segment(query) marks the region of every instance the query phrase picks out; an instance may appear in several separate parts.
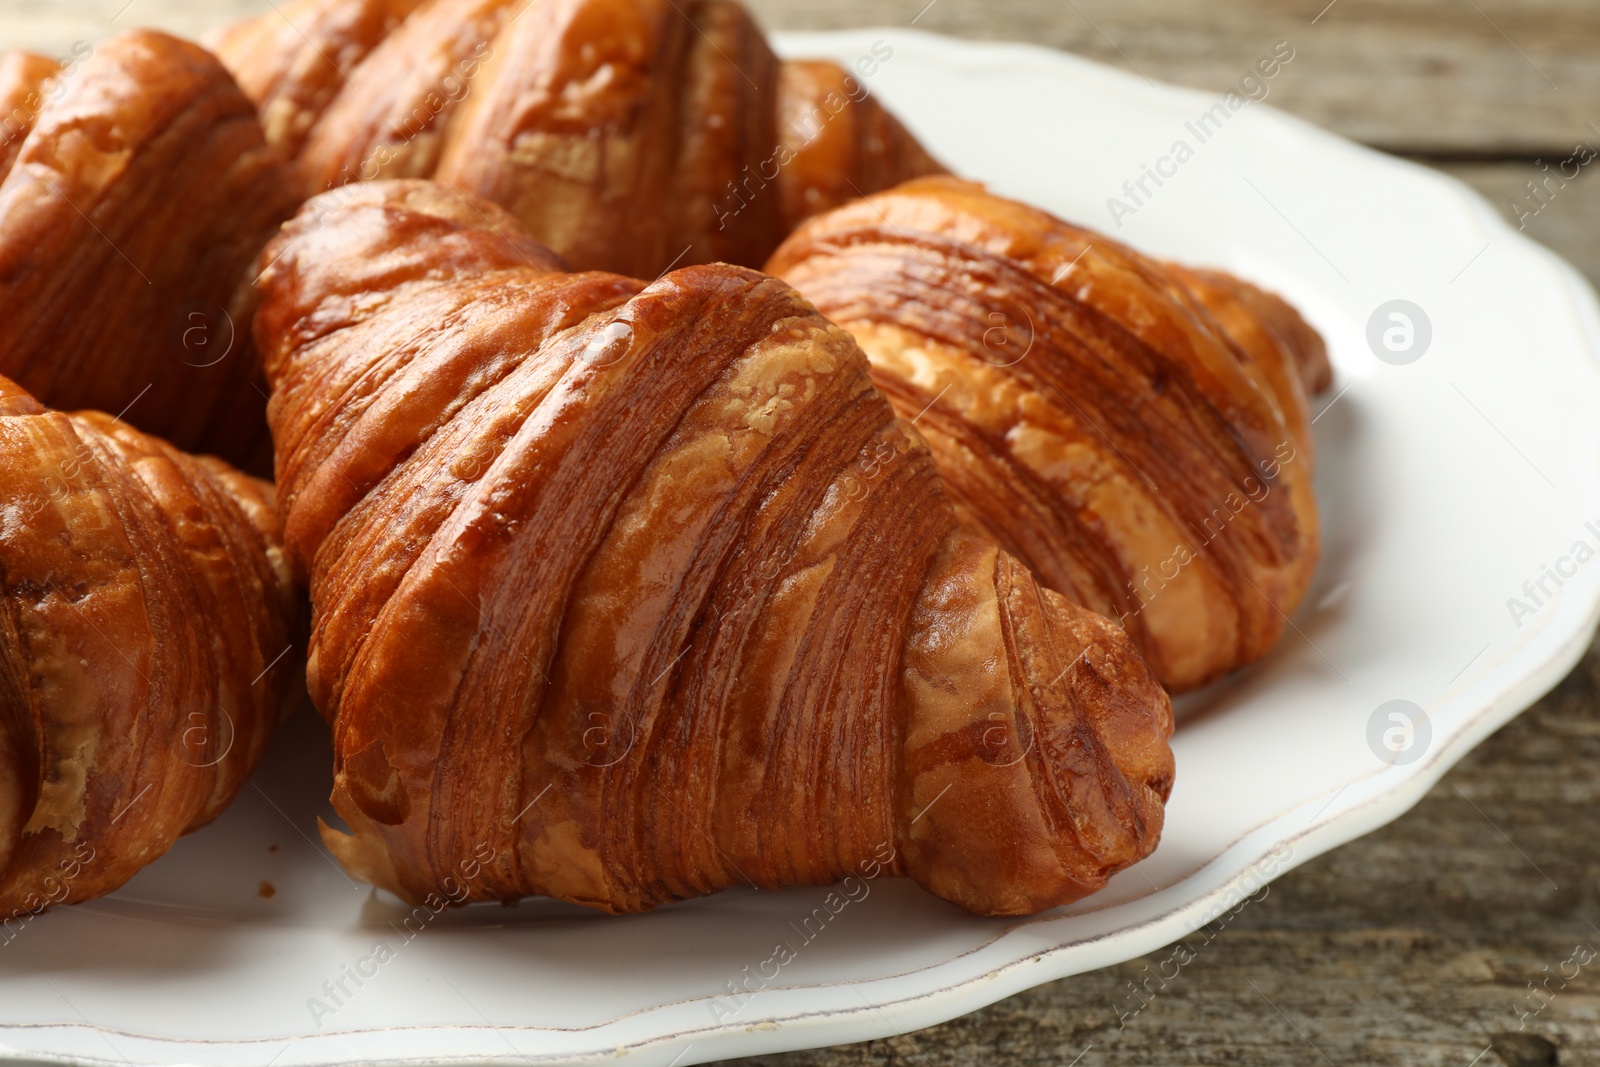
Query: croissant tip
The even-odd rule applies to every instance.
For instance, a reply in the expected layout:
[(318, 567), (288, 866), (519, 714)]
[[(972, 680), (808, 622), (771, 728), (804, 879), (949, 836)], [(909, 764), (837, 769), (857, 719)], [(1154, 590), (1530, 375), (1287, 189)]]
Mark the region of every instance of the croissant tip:
[(349, 876), (391, 893), (411, 904), (419, 903), (422, 895), (410, 891), (397, 876), (388, 852), (373, 828), (356, 826), (350, 834), (337, 829), (320, 817), (317, 821), (320, 836), (325, 846)]

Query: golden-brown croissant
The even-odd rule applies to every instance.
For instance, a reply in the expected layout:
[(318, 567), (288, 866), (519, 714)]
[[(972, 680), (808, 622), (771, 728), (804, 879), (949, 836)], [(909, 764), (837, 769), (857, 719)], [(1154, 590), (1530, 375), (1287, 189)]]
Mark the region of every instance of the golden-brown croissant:
[(251, 771), (299, 684), (295, 642), (299, 610), (279, 543), (271, 488), (211, 458), (195, 458), (104, 414), (51, 412), (11, 381), (0, 377), (0, 929), (9, 940), (15, 923), (52, 904), (78, 902), (110, 892), (164, 852), (179, 835), (215, 819)]
[[(572, 265), (652, 278), (671, 266), (722, 261), (757, 267), (804, 215), (939, 168), (855, 76), (829, 62), (780, 63), (743, 7), (729, 0), (299, 0), (220, 33), (212, 43), (259, 106), (269, 137), (299, 158), (307, 196), (360, 179), (431, 177), (499, 203)], [(858, 61), (857, 72), (870, 72), (894, 53), (882, 42)]]
[(874, 379), (903, 417), (917, 419), (965, 522), (1021, 560), (1047, 585), (1096, 612), (1119, 618), (1162, 681), (1174, 689), (1192, 688), (1262, 656), (1275, 643), (1307, 587), (1319, 552), (1306, 389), (1324, 386), (1330, 373), (1321, 340), (1286, 303), (1234, 278), (1159, 264), (1105, 237), (952, 178), (923, 179), (807, 221), (776, 253), (767, 269), (792, 283), (825, 315), (853, 334), (871, 359)]
[(760, 887), (831, 883), (867, 867), (907, 876), (977, 913), (1027, 913), (1079, 898), (1155, 847), (1173, 774), (1170, 703), (1118, 627), (1041, 588), (1014, 559), (958, 527), (926, 447), (873, 388), (862, 352), (782, 282), (730, 265), (680, 269), (649, 285), (606, 273), (568, 273), (503, 211), (429, 182), (370, 182), (311, 202), (266, 251), (256, 332), (271, 383), (286, 549), (308, 574), (314, 612), (308, 686), (334, 731), (336, 808), (352, 830), (324, 837), (349, 871), (408, 898), (504, 899), (539, 893), (623, 913), (745, 882)]
[(1190, 267), (1168, 262), (1166, 266), (1203, 305), (1227, 339), (1233, 342), (1247, 356), (1247, 365), (1257, 369), (1277, 402), (1287, 427), (1301, 446), (1300, 455), (1310, 471), (1315, 469), (1314, 443), (1310, 429), (1309, 398), (1327, 389), (1332, 381), (1332, 369), (1322, 337), (1283, 299), (1233, 275), (1220, 271)]
[(0, 371), (53, 407), (123, 412), (128, 421), (177, 445), (267, 466), (266, 399), (249, 343), (248, 266), (295, 203), (289, 172), (265, 143), (252, 107), (216, 59), (197, 46), (157, 32), (137, 31), (115, 36), (64, 67), (41, 57), (13, 52), (0, 65), (0, 103), (6, 105), (0, 138)]

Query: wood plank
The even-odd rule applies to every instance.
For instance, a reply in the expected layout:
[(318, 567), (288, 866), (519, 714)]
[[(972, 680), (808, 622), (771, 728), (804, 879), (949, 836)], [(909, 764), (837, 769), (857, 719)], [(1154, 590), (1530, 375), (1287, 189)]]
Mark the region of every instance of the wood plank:
[[(1532, 156), (1566, 148), (1600, 117), (1600, 21), (1590, 0), (1335, 0), (1161, 0), (934, 0), (753, 0), (762, 22), (774, 29), (822, 29), (869, 25), (908, 26), (975, 38), (1021, 40), (1073, 51), (1157, 79), (1219, 91), (1231, 85), (1279, 39), (1293, 44), (1297, 57), (1274, 84), (1271, 102), (1353, 138), (1385, 148), (1449, 156)], [(273, 10), (271, 0), (53, 0), (0, 0), (0, 41), (62, 55), (75, 40), (97, 40), (120, 27), (151, 24), (192, 36), (234, 17)]]

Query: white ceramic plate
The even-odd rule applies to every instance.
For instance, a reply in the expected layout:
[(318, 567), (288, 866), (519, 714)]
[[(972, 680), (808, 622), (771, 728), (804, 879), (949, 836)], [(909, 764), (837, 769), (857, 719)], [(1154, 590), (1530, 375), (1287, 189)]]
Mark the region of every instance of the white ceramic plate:
[[(1133, 958), (1190, 933), (1276, 874), (1399, 816), (1470, 748), (1561, 679), (1591, 639), (1600, 598), (1600, 564), (1578, 565), (1600, 547), (1600, 321), (1592, 291), (1568, 265), (1512, 232), (1484, 202), (1449, 178), (1359, 148), (1253, 102), (1212, 122), (1204, 144), (1187, 126), (1219, 101), (1033, 47), (969, 44), (900, 29), (782, 39), (782, 51), (856, 61), (881, 41), (894, 51), (870, 83), (953, 168), (1154, 252), (1229, 267), (1291, 296), (1329, 339), (1339, 378), (1316, 425), (1327, 546), (1316, 586), (1290, 635), (1265, 663), (1183, 704), (1176, 746), (1179, 774), (1160, 851), (1080, 905), (1028, 920), (977, 919), (901, 883), (870, 882), (868, 896), (805, 926), (827, 891), (731, 892), (634, 918), (608, 919), (550, 902), (480, 907), (405, 922), (406, 909), (348, 881), (312, 841), (328, 787), (320, 722), (302, 713), (224, 819), (183, 842), (112, 898), (35, 918), (0, 944), (0, 1042), (11, 1059), (110, 1063), (323, 1064), (609, 1059), (668, 1065), (872, 1038), (930, 1025), (1049, 980)], [(1432, 324), (1429, 347), (1407, 366), (1379, 360), (1366, 339), (1369, 317), (1390, 300), (1410, 300)], [(1428, 718), (1396, 759), (1376, 755), (1407, 739), (1380, 704), (1412, 701)], [(1148, 165), (1170, 173), (1135, 204), (1121, 189)], [(1135, 209), (1116, 230), (1106, 200), (1115, 195)], [(1535, 604), (1523, 584), (1561, 570)], [(768, 963), (780, 942), (797, 951), (781, 969)], [(1194, 155), (1162, 161), (1182, 138)]]

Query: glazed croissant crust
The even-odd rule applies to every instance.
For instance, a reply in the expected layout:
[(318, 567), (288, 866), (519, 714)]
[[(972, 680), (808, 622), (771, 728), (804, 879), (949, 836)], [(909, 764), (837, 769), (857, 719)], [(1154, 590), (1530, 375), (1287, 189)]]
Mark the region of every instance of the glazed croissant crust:
[(1307, 588), (1319, 551), (1307, 390), (1326, 387), (1330, 372), (1322, 340), (1285, 302), (1233, 277), (1157, 263), (1109, 239), (952, 178), (926, 178), (809, 220), (776, 252), (767, 269), (793, 284), (825, 315), (853, 334), (871, 360), (874, 379), (903, 417), (917, 419), (965, 523), (1020, 559), (1047, 586), (1121, 622), (1163, 682), (1175, 689), (1193, 688), (1268, 652)]
[(210, 458), (195, 458), (100, 413), (65, 414), (48, 410), (14, 383), (0, 377), (0, 921), (19, 919), (53, 904), (83, 901), (112, 891), (167, 849), (178, 836), (216, 818), (254, 766), (299, 684), (294, 643), (299, 609), (278, 541), (271, 487)]
[[(432, 178), (506, 206), (534, 236), (574, 265), (652, 278), (672, 266), (721, 261), (757, 266), (805, 215), (939, 168), (854, 75), (826, 62), (780, 63), (741, 4), (724, 0), (301, 0), (217, 35), (213, 45), (258, 105), (270, 138), (298, 158), (307, 196), (363, 178)], [(869, 73), (893, 53), (882, 43), (856, 65)]]
[(740, 885), (829, 884), (874, 861), (977, 913), (1027, 913), (1079, 898), (1155, 847), (1172, 778), (1170, 703), (1118, 627), (1041, 588), (1013, 558), (959, 528), (926, 447), (872, 387), (862, 352), (782, 282), (730, 265), (678, 269), (651, 285), (604, 273), (568, 273), (503, 211), (427, 182), (372, 182), (311, 202), (266, 251), (257, 337), (270, 376), (287, 551), (309, 577), (314, 612), (308, 686), (334, 731), (336, 808), (352, 832), (323, 835), (349, 871), (409, 898), (506, 899), (539, 893), (621, 913)]
[(199, 47), (156, 32), (135, 30), (103, 42), (65, 67), (42, 57), (13, 52), (0, 63), (0, 180), (0, 371), (53, 407), (123, 412), (131, 423), (183, 447), (217, 453), (237, 462), (268, 465), (264, 391), (249, 343), (250, 312), (246, 270), (276, 226), (295, 206), (287, 170), (266, 144), (249, 102), (215, 58)]

